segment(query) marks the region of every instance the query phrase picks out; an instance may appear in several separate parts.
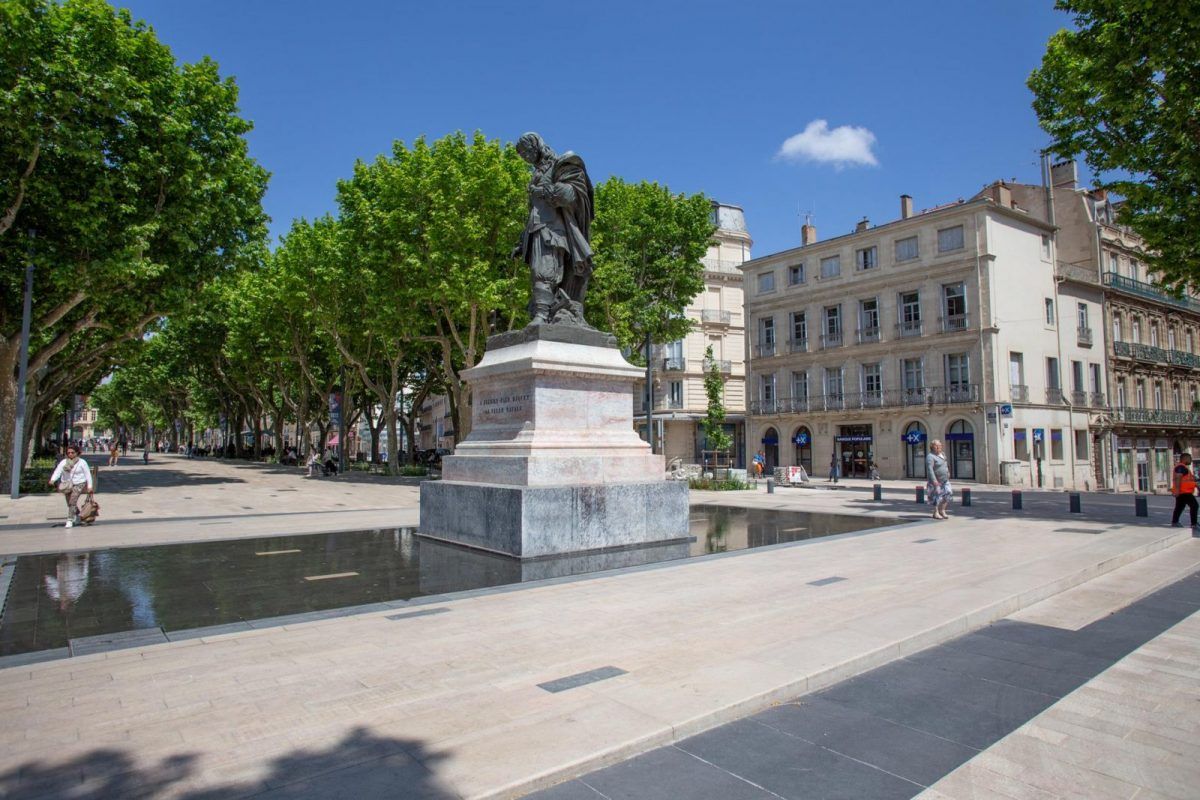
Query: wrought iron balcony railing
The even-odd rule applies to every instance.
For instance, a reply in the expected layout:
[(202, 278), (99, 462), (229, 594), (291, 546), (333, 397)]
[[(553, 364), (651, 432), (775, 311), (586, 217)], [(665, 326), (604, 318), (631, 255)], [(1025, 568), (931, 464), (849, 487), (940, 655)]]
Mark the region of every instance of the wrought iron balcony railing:
[(720, 309), (703, 309), (701, 312), (701, 319), (703, 323), (721, 325), (730, 325), (732, 320), (732, 311)]
[(922, 335), (923, 329), (921, 320), (909, 320), (897, 323), (897, 329), (899, 337), (913, 337)]
[(774, 341), (767, 342), (760, 342), (756, 345), (755, 350), (756, 356), (762, 358), (771, 357), (776, 355), (776, 346)]
[(686, 370), (686, 360), (681, 356), (671, 356), (663, 358), (662, 365), (663, 372), (680, 371)]
[(803, 339), (793, 339), (789, 340), (789, 349), (791, 353), (804, 352), (808, 352), (808, 342), (807, 337)]
[(1170, 363), (1169, 351), (1159, 347), (1140, 343), (1120, 342), (1113, 342), (1113, 351), (1115, 356), (1120, 357), (1132, 358), (1135, 360), (1153, 363)]
[(823, 333), (820, 338), (822, 350), (842, 346), (843, 342), (843, 334), (839, 331), (834, 333)]
[(1105, 401), (1106, 399), (1104, 394), (1093, 392), (1091, 395), (1091, 406), (1097, 408), (1104, 408), (1106, 405)]
[(732, 365), (731, 360), (715, 359), (709, 359), (705, 358), (703, 362), (703, 368), (705, 372), (710, 371), (715, 363), (719, 372), (723, 374), (727, 374), (731, 373)]
[(1189, 352), (1172, 349), (1168, 351), (1169, 363), (1190, 368), (1200, 368), (1200, 356)]
[(957, 332), (969, 329), (969, 318), (967, 314), (956, 314), (941, 317), (942, 332)]
[(1056, 405), (1062, 405), (1065, 401), (1064, 395), (1061, 388), (1051, 387), (1046, 389), (1046, 400), (1047, 404)]
[(1093, 344), (1093, 330), (1089, 327), (1081, 326), (1077, 328), (1077, 344), (1080, 346), (1091, 347)]
[(761, 415), (809, 413), (832, 411), (937, 405), (974, 404), (979, 402), (980, 393), (978, 385), (960, 385), (947, 387), (923, 387), (910, 389), (868, 390), (857, 392), (828, 393), (804, 398), (785, 398), (769, 401), (751, 401), (749, 413)]
[(880, 341), (880, 329), (877, 325), (873, 327), (867, 327), (858, 329), (857, 336), (859, 343), (870, 343)]
[(1086, 391), (1075, 390), (1071, 392), (1071, 404), (1074, 406), (1086, 406), (1088, 403), (1088, 395)]
[(1123, 292), (1165, 303), (1194, 312), (1200, 313), (1200, 302), (1190, 298), (1175, 295), (1156, 285), (1140, 281), (1112, 272), (1107, 272), (1102, 275), (1103, 285)]
[(1020, 403), (1024, 403), (1029, 402), (1029, 391), (1028, 386), (1024, 385), (1015, 384), (1011, 386), (1011, 397), (1013, 402)]
[(1186, 411), (1174, 411), (1158, 409), (1144, 409), (1119, 407), (1112, 409), (1113, 420), (1129, 424), (1157, 425), (1196, 428), (1200, 428), (1200, 412)]

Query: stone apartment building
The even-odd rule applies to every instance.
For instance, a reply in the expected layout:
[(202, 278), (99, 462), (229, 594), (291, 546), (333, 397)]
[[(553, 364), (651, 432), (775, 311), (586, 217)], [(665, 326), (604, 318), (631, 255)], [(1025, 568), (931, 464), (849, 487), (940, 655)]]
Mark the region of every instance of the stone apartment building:
[[(1019, 204), (1056, 225), (1056, 276), (1063, 302), (1064, 335), (1068, 335), (1067, 315), (1072, 315), (1078, 342), (1092, 344), (1082, 377), (1075, 363), (1067, 373), (1067, 401), (1076, 406), (1088, 405), (1096, 446), (1094, 468), (1100, 486), (1118, 491), (1169, 491), (1172, 465), (1181, 451), (1200, 452), (1200, 412), (1197, 405), (1200, 386), (1200, 303), (1193, 296), (1179, 296), (1159, 288), (1147, 271), (1140, 238), (1115, 222), (1118, 205), (1102, 191), (1080, 188), (1074, 163), (1055, 164), (1047, 186), (1011, 185), (1012, 194)], [(1096, 362), (1104, 363), (1103, 396), (1095, 385)]]
[[(833, 458), (844, 476), (868, 477), (873, 461), (884, 478), (924, 479), (926, 447), (932, 438), (944, 441), (953, 479), (1054, 487), (1094, 488), (1097, 474), (1092, 460), (1102, 433), (1093, 426), (1093, 409), (1102, 405), (1106, 375), (1102, 340), (1078, 338), (1075, 313), (1085, 306), (1088, 321), (1102, 316), (1102, 300), (1090, 287), (1073, 294), (1056, 279), (1054, 225), (1015, 200), (1010, 187), (997, 182), (977, 197), (914, 213), (911, 197), (901, 196), (899, 219), (875, 227), (865, 219), (849, 234), (818, 242), (813, 226), (804, 225), (801, 246), (745, 262), (749, 410), (746, 452), (763, 450), (769, 466), (803, 465), (814, 478), (825, 478)], [(1066, 392), (1080, 368), (1087, 397), (1082, 406), (1069, 405)]]
[[(743, 275), (739, 266), (749, 258), (752, 242), (746, 228), (743, 210), (737, 206), (713, 203), (713, 220), (717, 227), (712, 244), (703, 260), (705, 288), (685, 310), (685, 315), (694, 322), (693, 330), (683, 339), (653, 349), (652, 377), (654, 388), (652, 417), (656, 449), (668, 462), (678, 457), (685, 463), (701, 463), (705, 442), (701, 421), (707, 414), (707, 398), (704, 387), (706, 349), (712, 346), (713, 358), (725, 379), (724, 402), (727, 423), (726, 429), (734, 439), (733, 466), (745, 466), (745, 329), (743, 321)], [(634, 424), (645, 440), (647, 400), (644, 379), (634, 389)]]

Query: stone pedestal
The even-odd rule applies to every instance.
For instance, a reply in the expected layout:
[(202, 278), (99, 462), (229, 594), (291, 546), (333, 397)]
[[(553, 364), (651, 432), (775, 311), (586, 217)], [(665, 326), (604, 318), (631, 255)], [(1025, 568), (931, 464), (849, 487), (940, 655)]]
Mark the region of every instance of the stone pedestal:
[(472, 432), (443, 463), (443, 480), (421, 484), (420, 534), (523, 558), (686, 539), (688, 535), (687, 485), (665, 480), (664, 463), (632, 429), (633, 384), (644, 373), (624, 360), (611, 337), (594, 331), (545, 324), (491, 338), (483, 361), (462, 373), (473, 392)]

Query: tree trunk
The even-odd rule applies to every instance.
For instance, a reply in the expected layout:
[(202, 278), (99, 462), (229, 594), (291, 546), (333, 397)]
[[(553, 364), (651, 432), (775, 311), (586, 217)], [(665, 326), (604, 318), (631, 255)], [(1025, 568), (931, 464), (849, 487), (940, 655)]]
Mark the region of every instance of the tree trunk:
[(384, 407), (384, 414), (386, 421), (388, 436), (388, 474), (394, 475), (398, 473), (399, 453), (397, 434), (397, 414), (396, 414), (394, 403)]
[(276, 452), (276, 461), (281, 461), (285, 451), (283, 438), (284, 434), (284, 418), (282, 413), (277, 413), (273, 420), (274, 426), (274, 433)]
[(253, 456), (255, 460), (259, 460), (262, 456), (262, 450), (261, 441), (263, 425), (262, 427), (262, 419), (259, 410), (256, 409), (253, 417), (254, 423), (253, 432), (254, 436), (253, 451)]
[(407, 441), (407, 460), (410, 464), (415, 462), (415, 425), (411, 414), (402, 418), (402, 423)]
[(17, 393), (16, 364), (19, 354), (19, 336), (0, 345), (0, 483), (4, 492), (9, 488), (13, 470), (21, 467), (12, 463), (13, 437), (14, 433), (13, 424), (16, 414)]
[(300, 391), (301, 395), (298, 404), (296, 436), (297, 458), (302, 463), (306, 458), (309, 447), (307, 425), (309, 392), (303, 387)]

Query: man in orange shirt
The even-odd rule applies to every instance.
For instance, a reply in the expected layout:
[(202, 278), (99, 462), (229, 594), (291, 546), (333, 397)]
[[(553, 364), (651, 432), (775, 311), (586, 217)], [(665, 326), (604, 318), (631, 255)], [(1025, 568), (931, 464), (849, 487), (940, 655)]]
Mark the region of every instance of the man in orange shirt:
[(1197, 520), (1198, 504), (1195, 494), (1197, 486), (1195, 477), (1191, 468), (1192, 458), (1190, 454), (1184, 452), (1174, 470), (1173, 481), (1173, 493), (1176, 499), (1172, 520), (1172, 527), (1181, 527), (1179, 522), (1184, 506), (1189, 509), (1192, 528), (1197, 528)]

